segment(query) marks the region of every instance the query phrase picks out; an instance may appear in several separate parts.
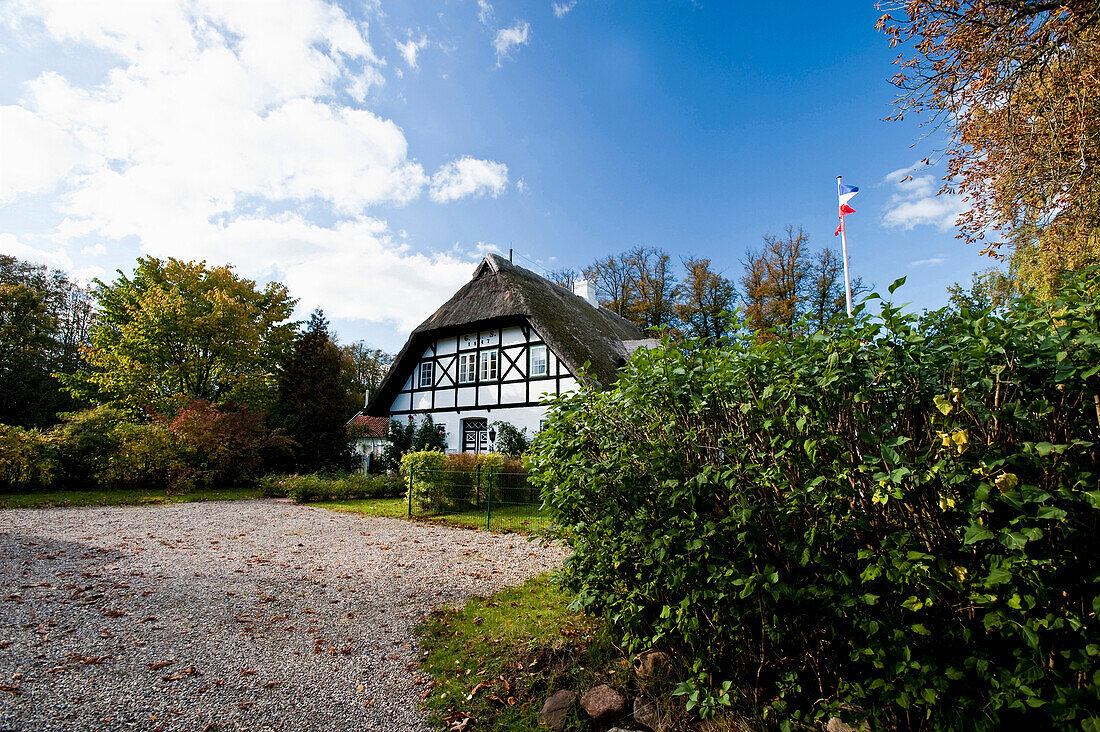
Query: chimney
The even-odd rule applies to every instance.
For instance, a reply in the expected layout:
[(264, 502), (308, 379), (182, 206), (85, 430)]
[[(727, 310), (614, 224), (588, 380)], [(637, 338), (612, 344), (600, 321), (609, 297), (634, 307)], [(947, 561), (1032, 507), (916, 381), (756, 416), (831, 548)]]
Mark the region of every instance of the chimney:
[(594, 307), (598, 307), (598, 303), (595, 296), (594, 288), (589, 281), (582, 279), (577, 279), (573, 285), (573, 293), (584, 299)]
[(366, 389), (365, 392), (364, 405), (364, 409), (369, 405), (371, 393), (370, 395), (370, 389)]

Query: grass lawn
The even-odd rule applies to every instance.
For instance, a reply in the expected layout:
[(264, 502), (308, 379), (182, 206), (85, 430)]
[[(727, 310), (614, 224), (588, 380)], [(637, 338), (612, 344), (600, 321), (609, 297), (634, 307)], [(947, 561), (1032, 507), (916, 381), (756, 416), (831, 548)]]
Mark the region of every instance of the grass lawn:
[(306, 505), (324, 508), (335, 511), (358, 513), (368, 516), (394, 518), (407, 518), (408, 504), (405, 498), (373, 498), (371, 499), (356, 499), (340, 501), (326, 501), (310, 502)]
[[(307, 504), (336, 511), (359, 513), (368, 516), (399, 518), (406, 518), (408, 514), (408, 503), (406, 498), (376, 498), (352, 500), (311, 502)], [(537, 505), (511, 505), (493, 509), (491, 527), (493, 531), (533, 532), (545, 528), (546, 520)], [(486, 526), (485, 510), (481, 509), (451, 514), (419, 516), (414, 512), (414, 519), (485, 530)]]
[[(618, 655), (597, 620), (568, 609), (570, 599), (549, 575), (540, 575), (521, 586), (484, 598), (472, 599), (462, 609), (437, 611), (417, 630), (426, 653), (422, 668), (431, 678), (425, 702), (437, 729), (471, 715), (478, 730), (516, 731), (537, 729), (537, 715), (548, 694), (565, 687), (581, 693), (597, 683), (608, 683), (621, 688), (631, 674), (629, 667)], [(567, 730), (589, 730), (588, 724), (575, 709)]]
[(159, 490), (112, 490), (60, 491), (20, 494), (0, 494), (0, 509), (132, 505), (141, 505), (220, 500), (241, 500), (261, 498), (260, 488), (225, 488), (201, 490), (177, 494), (168, 494)]

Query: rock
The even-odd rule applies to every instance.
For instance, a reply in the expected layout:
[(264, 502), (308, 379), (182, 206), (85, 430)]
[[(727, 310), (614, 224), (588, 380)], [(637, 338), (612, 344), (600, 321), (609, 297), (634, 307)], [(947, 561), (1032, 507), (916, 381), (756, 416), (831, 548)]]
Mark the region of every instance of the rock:
[(575, 692), (567, 690), (559, 690), (549, 697), (545, 702), (539, 715), (539, 722), (559, 732), (564, 729), (568, 716), (578, 696)]
[(591, 718), (599, 720), (623, 715), (626, 707), (626, 699), (622, 694), (606, 684), (602, 684), (590, 689), (581, 699), (581, 706)]
[(829, 719), (826, 725), (826, 732), (859, 732), (859, 730), (866, 730), (870, 727), (865, 723), (858, 729), (851, 726), (836, 717), (834, 717)]
[(657, 730), (659, 725), (660, 719), (656, 704), (651, 700), (647, 700), (639, 697), (634, 699), (633, 708), (633, 717), (635, 722), (651, 730)]
[(637, 655), (634, 660), (633, 667), (636, 674), (639, 678), (648, 678), (656, 676), (664, 676), (668, 673), (671, 663), (671, 659), (667, 653), (659, 651), (647, 651)]

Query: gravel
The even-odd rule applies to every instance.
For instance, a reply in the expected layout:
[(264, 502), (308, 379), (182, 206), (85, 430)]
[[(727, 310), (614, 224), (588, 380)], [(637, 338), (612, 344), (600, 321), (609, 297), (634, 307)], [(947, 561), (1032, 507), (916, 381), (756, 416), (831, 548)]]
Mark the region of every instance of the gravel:
[(266, 500), (198, 503), (134, 508), (7, 510), (0, 517), (0, 728), (22, 730), (347, 730), (426, 730), (419, 704), (428, 679), (418, 676), (419, 649), (411, 630), (433, 609), (494, 592), (561, 564), (567, 550), (514, 536), (353, 515)]

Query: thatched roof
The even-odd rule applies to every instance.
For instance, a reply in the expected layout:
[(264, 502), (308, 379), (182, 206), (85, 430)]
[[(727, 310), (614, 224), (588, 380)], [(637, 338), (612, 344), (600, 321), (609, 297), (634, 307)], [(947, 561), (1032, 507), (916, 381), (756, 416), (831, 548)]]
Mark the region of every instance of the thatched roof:
[(614, 382), (618, 370), (644, 337), (639, 327), (605, 309), (594, 306), (580, 296), (494, 254), (489, 254), (477, 267), (471, 280), (431, 316), (415, 329), (395, 360), (388, 374), (366, 410), (369, 415), (387, 415), (389, 406), (428, 344), (439, 338), (525, 322), (530, 324), (572, 373), (579, 375), (584, 364), (588, 363), (587, 378), (605, 386)]

